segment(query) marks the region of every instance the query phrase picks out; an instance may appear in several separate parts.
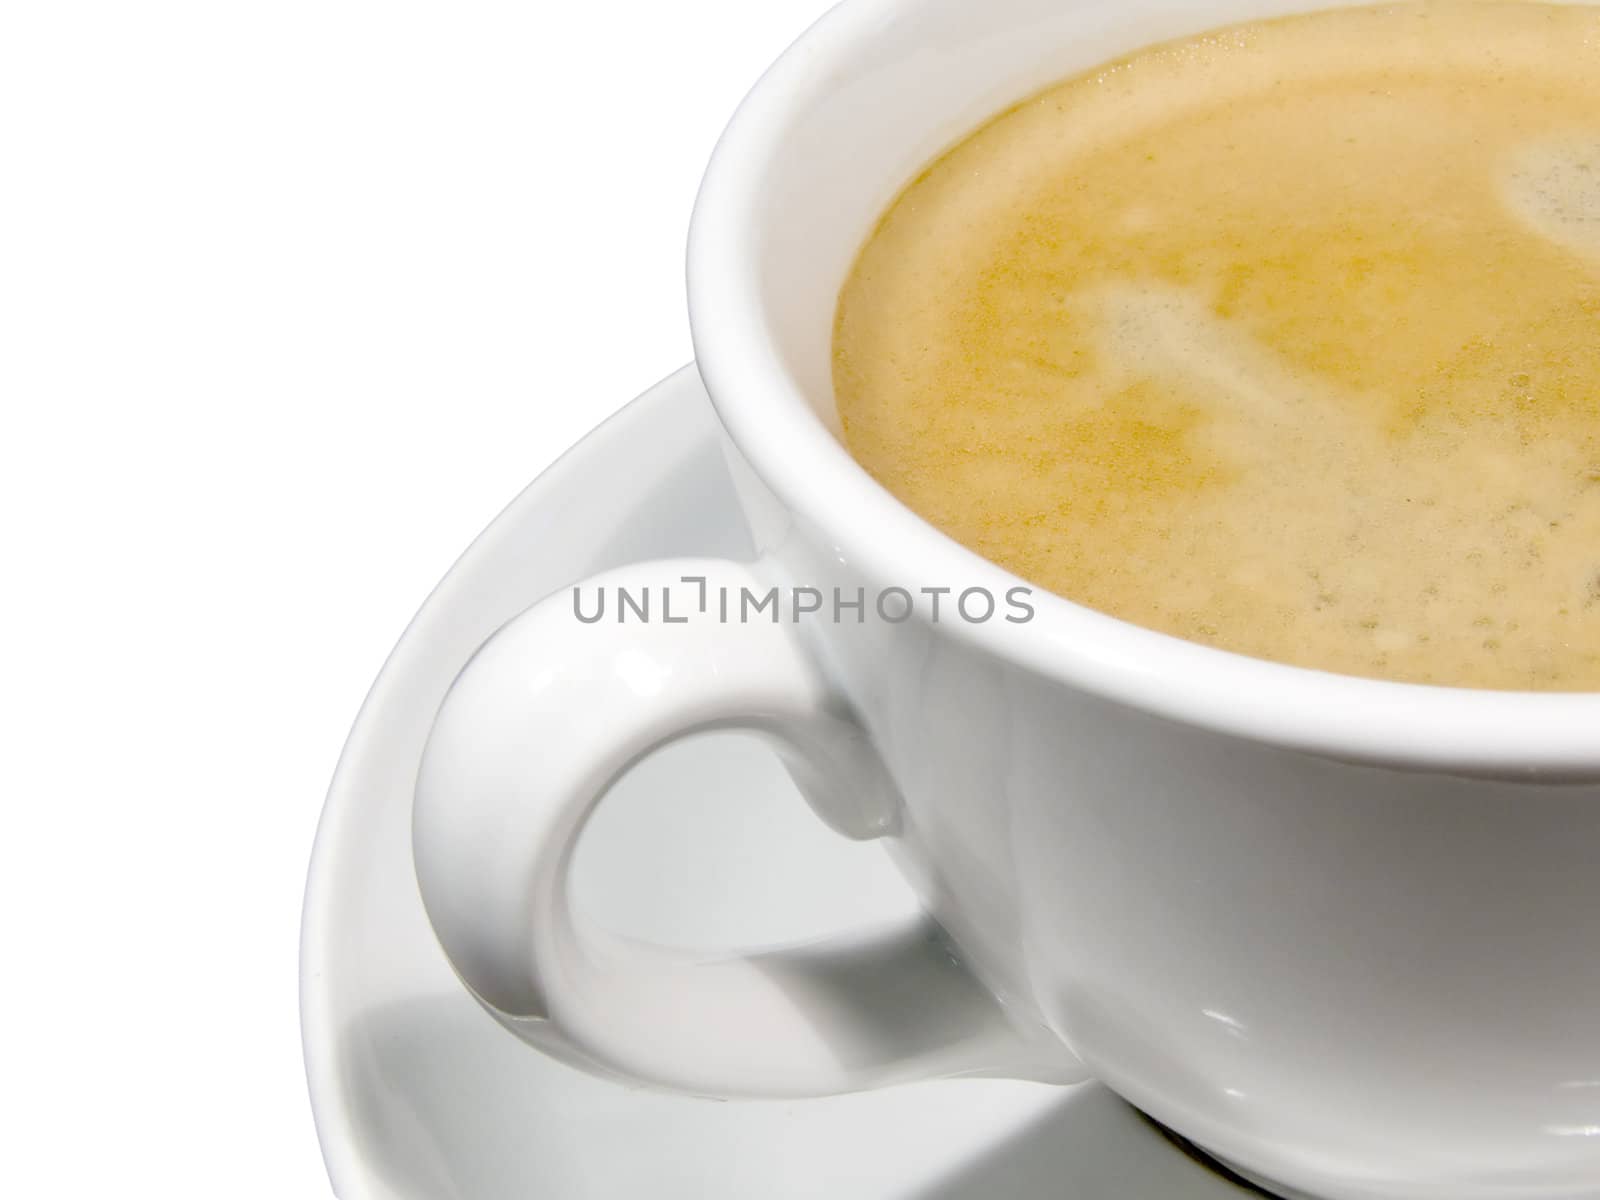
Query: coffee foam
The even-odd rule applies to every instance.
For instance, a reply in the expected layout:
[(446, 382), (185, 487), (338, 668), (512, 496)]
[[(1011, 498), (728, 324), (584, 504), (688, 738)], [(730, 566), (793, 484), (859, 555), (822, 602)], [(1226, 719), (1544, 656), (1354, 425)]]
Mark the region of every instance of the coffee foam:
[(1120, 391), (1144, 377), (1161, 376), (1174, 380), (1183, 388), (1204, 395), (1229, 416), (1269, 425), (1336, 419), (1345, 408), (1337, 391), (1313, 374), (1295, 368), (1227, 319), (1220, 317), (1201, 292), (1155, 281), (1113, 283), (1083, 294), (1077, 301), (1098, 329), (1098, 348), (1108, 386)]
[(1511, 158), (1500, 186), (1507, 209), (1530, 229), (1565, 249), (1600, 261), (1600, 136), (1588, 135), (1536, 142), (1519, 146)]
[(1345, 10), (1253, 25), (1138, 55), (1049, 91), (1005, 115), (935, 164), (884, 218), (842, 293), (835, 347), (836, 393), (851, 452), (906, 503), (959, 540), (1043, 587), (1158, 630), (1260, 656), (1358, 674), (1474, 686), (1600, 690), (1600, 302), (1600, 12), (1536, 3), (1448, 3)]

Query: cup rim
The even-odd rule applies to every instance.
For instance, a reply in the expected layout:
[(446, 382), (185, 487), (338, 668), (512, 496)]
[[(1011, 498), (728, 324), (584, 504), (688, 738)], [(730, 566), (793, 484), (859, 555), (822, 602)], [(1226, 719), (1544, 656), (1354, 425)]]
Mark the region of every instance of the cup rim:
[[(1256, 658), (1195, 643), (1136, 625), (1034, 586), (1032, 620), (1025, 624), (946, 622), (940, 631), (1036, 674), (1147, 713), (1247, 740), (1372, 764), (1512, 777), (1581, 780), (1600, 776), (1600, 692), (1518, 692), (1416, 684), (1345, 675)], [(757, 272), (760, 221), (772, 214), (759, 203), (761, 181), (774, 157), (784, 152), (782, 132), (813, 91), (834, 77), (839, 53), (915, 0), (846, 0), (823, 15), (768, 69), (739, 106), (715, 149), (697, 199), (690, 228), (687, 278), (691, 331), (699, 367), (718, 416), (741, 455), (787, 508), (830, 539), (835, 556), (882, 580), (966, 579), (998, 596), (1028, 582), (956, 542), (902, 504), (854, 460), (814, 412), (784, 361), (767, 319)]]

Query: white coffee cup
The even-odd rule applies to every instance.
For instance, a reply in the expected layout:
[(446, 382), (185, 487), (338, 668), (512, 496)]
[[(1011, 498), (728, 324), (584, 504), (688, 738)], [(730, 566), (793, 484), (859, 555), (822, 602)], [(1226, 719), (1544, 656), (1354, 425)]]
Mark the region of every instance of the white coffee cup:
[[(441, 709), (419, 776), (413, 833), (418, 880), (434, 928), (462, 980), (509, 1029), (571, 1060), (652, 1084), (715, 1095), (812, 1095), (946, 1074), (1001, 1073), (1065, 1082), (1091, 1075), (1271, 1190), (1340, 1200), (1600, 1197), (1600, 695), (1535, 695), (1430, 688), (1349, 678), (1247, 659), (1141, 629), (1039, 592), (947, 539), (881, 490), (840, 445), (831, 396), (830, 341), (837, 290), (874, 220), (926, 161), (985, 118), (1052, 81), (1148, 43), (1304, 6), (1268, 0), (851, 0), (824, 17), (763, 79), (734, 118), (708, 172), (690, 238), (690, 299), (699, 365), (727, 433), (727, 451), (762, 557), (753, 564), (707, 561), (640, 564), (547, 599), (499, 631), (467, 666)], [(567, 904), (566, 867), (588, 812), (626, 766), (674, 737), (723, 726), (768, 734), (818, 813), (844, 835), (884, 838), (931, 913), (931, 923), (789, 952), (705, 960), (589, 929)], [(902, 622), (898, 587), (916, 595), (917, 613)], [(783, 611), (751, 607), (776, 586)]]

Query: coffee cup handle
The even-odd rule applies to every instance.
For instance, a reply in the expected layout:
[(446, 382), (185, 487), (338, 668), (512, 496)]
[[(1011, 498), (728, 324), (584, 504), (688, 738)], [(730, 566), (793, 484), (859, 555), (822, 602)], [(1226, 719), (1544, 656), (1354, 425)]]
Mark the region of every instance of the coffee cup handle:
[[(760, 601), (773, 589), (759, 568), (718, 560), (678, 560), (628, 566), (547, 598), (499, 629), (471, 659), (443, 702), (425, 749), (414, 797), (413, 850), (422, 899), (443, 949), (463, 983), (501, 1023), (535, 1045), (593, 1070), (689, 1093), (722, 1096), (797, 1096), (834, 1094), (920, 1078), (992, 1074), (1070, 1081), (1082, 1073), (1051, 1036), (1020, 1030), (958, 961), (927, 918), (801, 948), (713, 959), (635, 942), (585, 925), (568, 902), (568, 873), (577, 837), (600, 798), (629, 765), (679, 737), (714, 729), (751, 730), (769, 739), (815, 811), (835, 830), (856, 840), (892, 836), (899, 818), (898, 792), (850, 706), (819, 670), (787, 615), (765, 608), (741, 622), (743, 595)], [(723, 621), (723, 598), (735, 607)]]

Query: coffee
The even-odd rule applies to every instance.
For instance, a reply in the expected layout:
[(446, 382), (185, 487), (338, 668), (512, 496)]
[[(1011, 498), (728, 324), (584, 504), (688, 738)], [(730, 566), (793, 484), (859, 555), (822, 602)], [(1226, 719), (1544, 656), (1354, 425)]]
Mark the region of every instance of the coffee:
[(1041, 587), (1143, 626), (1246, 654), (1340, 672), (1452, 686), (1600, 691), (1600, 10), (1543, 4), (1450, 2), (1347, 9), (1258, 23), (1151, 49), (1061, 84), (1001, 115), (936, 162), (896, 200), (864, 248), (840, 298), (834, 346), (835, 393), (850, 450), (875, 477), (934, 526)]

